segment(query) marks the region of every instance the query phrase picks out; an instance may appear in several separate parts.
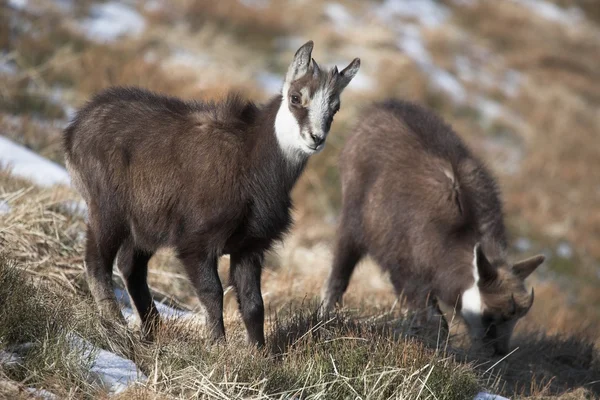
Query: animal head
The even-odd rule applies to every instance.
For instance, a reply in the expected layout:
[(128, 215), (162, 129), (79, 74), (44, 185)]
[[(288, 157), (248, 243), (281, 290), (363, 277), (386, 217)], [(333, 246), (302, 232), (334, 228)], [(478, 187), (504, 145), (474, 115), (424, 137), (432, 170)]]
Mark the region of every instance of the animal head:
[(335, 115), (340, 107), (340, 94), (358, 72), (360, 65), (360, 61), (357, 57), (345, 68), (341, 72), (335, 67), (329, 70), (321, 68), (311, 56), (314, 42), (310, 41), (298, 49), (288, 69), (282, 89), (282, 101), (276, 117), (275, 128), (278, 141), (285, 154), (291, 157), (313, 154), (322, 150)]
[(506, 354), (509, 349), (509, 345), (512, 333), (517, 321), (527, 313), (533, 304), (534, 298), (534, 291), (529, 292), (525, 286), (525, 280), (544, 260), (544, 255), (538, 255), (510, 265), (504, 262), (499, 265), (492, 265), (485, 255), (480, 245), (476, 243), (473, 254), (473, 272), (475, 280), (474, 284), (463, 293), (461, 301), (461, 315), (468, 325), (472, 337), (476, 339), (482, 339), (485, 344), (493, 345), (496, 354)]

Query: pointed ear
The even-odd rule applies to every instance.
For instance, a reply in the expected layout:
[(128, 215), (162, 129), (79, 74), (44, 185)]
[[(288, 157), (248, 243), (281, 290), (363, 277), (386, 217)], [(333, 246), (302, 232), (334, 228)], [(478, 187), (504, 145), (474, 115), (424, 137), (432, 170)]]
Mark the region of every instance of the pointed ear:
[(540, 265), (544, 262), (546, 256), (540, 255), (535, 256), (522, 261), (515, 263), (512, 268), (512, 272), (518, 277), (523, 280), (524, 280)]
[(296, 52), (293, 60), (288, 69), (286, 76), (286, 82), (289, 83), (303, 76), (308, 72), (311, 59), (311, 55), (313, 48), (314, 44), (312, 40), (306, 43), (301, 47)]
[(473, 263), (477, 268), (478, 273), (479, 277), (481, 283), (491, 282), (497, 279), (497, 271), (491, 264), (486, 257), (480, 244), (481, 243), (477, 243), (474, 248), (474, 258)]
[(355, 58), (348, 66), (339, 73), (338, 80), (338, 86), (340, 91), (344, 89), (350, 82), (355, 76), (358, 73), (361, 63), (359, 58)]

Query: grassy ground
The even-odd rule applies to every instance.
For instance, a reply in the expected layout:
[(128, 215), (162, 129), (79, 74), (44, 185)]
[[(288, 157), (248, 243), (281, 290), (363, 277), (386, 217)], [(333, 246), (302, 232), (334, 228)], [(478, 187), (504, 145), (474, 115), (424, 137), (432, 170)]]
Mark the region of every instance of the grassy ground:
[[(15, 73), (0, 73), (0, 133), (61, 164), (60, 133), (71, 108), (81, 105), (92, 93), (112, 84), (134, 84), (185, 98), (213, 98), (233, 88), (262, 101), (273, 93), (260, 84), (263, 71), (280, 78), (297, 43), (312, 38), (316, 43), (314, 58), (324, 64), (347, 62), (360, 55), (363, 87), (348, 88), (324, 152), (315, 157), (294, 191), (296, 226), (283, 245), (269, 257), (262, 285), (268, 312), (268, 348), (263, 356), (243, 345), (243, 330), (231, 291), (225, 296), (225, 315), (229, 338), (228, 346), (210, 347), (202, 340), (201, 322), (164, 325), (156, 345), (141, 344), (131, 332), (114, 333), (106, 322), (98, 320), (83, 277), (83, 220), (68, 213), (69, 202), (80, 198), (67, 188), (39, 189), (0, 170), (0, 198), (10, 206), (10, 212), (0, 215), (0, 349), (23, 351), (24, 363), (0, 369), (0, 397), (26, 396), (24, 386), (43, 387), (67, 399), (105, 396), (105, 390), (85, 371), (89, 359), (70, 355), (65, 337), (72, 331), (105, 348), (132, 355), (125, 343), (134, 342), (134, 356), (150, 378), (149, 383), (132, 388), (122, 398), (186, 398), (197, 392), (213, 398), (249, 397), (262, 398), (467, 398), (483, 387), (508, 396), (540, 398), (547, 396), (577, 399), (599, 397), (600, 267), (600, 146), (600, 75), (600, 27), (595, 5), (586, 0), (556, 0), (562, 6), (577, 6), (586, 12), (585, 20), (567, 24), (547, 19), (515, 1), (433, 2), (447, 10), (447, 18), (439, 25), (429, 26), (415, 17), (390, 25), (371, 9), (382, 2), (343, 1), (352, 23), (336, 24), (329, 3), (316, 0), (309, 3), (264, 2), (261, 9), (233, 1), (172, 1), (168, 7), (135, 5), (147, 21), (144, 33), (109, 43), (97, 43), (83, 35), (76, 22), (89, 15), (92, 0), (80, 1), (67, 17), (54, 2), (39, 0), (35, 9), (14, 10), (0, 4), (0, 62), (14, 66)], [(418, 330), (401, 311), (385, 276), (368, 260), (356, 272), (346, 298), (347, 310), (331, 320), (320, 321), (312, 311), (328, 271), (340, 199), (336, 160), (360, 107), (389, 95), (423, 102), (441, 113), (490, 166), (501, 182), (512, 239), (524, 239), (528, 246), (514, 246), (511, 256), (522, 257), (543, 250), (550, 260), (535, 274), (536, 303), (518, 327), (514, 353), (502, 361), (469, 350), (458, 333), (448, 338), (436, 324)], [(191, 286), (168, 250), (154, 256), (149, 278), (155, 296), (187, 309), (202, 312)], [(438, 87), (420, 64), (397, 47), (398, 34), (395, 29), (412, 23), (421, 27), (420, 34), (434, 64), (459, 78), (469, 100), (459, 103)], [(482, 98), (502, 107), (500, 114), (478, 107)], [(229, 260), (223, 258), (220, 272), (226, 284)], [(515, 91), (507, 90), (513, 78), (519, 82)], [(33, 348), (19, 349), (24, 342), (33, 342)], [(465, 72), (465, 59), (472, 73)]]

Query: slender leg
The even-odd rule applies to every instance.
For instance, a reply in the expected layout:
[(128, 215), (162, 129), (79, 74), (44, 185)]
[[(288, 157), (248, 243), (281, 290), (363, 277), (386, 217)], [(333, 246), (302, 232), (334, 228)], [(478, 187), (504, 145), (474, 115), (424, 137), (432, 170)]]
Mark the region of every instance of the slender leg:
[(134, 246), (132, 238), (130, 238), (124, 242), (119, 251), (117, 264), (123, 276), (127, 290), (132, 301), (140, 318), (142, 330), (147, 339), (151, 339), (159, 322), (159, 315), (150, 292), (147, 281), (148, 262), (153, 254), (140, 250)]
[(240, 311), (247, 330), (248, 340), (251, 344), (263, 347), (265, 343), (264, 332), (264, 306), (261, 291), (261, 274), (263, 258), (263, 253), (257, 254), (253, 253), (247, 254), (231, 254), (230, 280), (236, 291)]
[(325, 290), (322, 297), (323, 305), (323, 311), (327, 312), (332, 310), (337, 306), (341, 306), (343, 296), (348, 286), (350, 279), (355, 267), (362, 257), (364, 253), (360, 247), (356, 245), (352, 238), (344, 233), (341, 227), (340, 232), (335, 250), (333, 262), (332, 270), (328, 279)]
[(125, 325), (125, 321), (121, 313), (113, 290), (112, 275), (113, 263), (122, 240), (122, 235), (110, 234), (106, 234), (88, 224), (85, 256), (87, 279), (89, 288), (102, 316), (109, 319), (113, 319)]
[(209, 331), (210, 338), (216, 341), (225, 339), (225, 333), (223, 319), (223, 289), (218, 274), (218, 261), (216, 257), (197, 253), (180, 253), (180, 258), (183, 264), (187, 274), (196, 291), (198, 297), (205, 309), (207, 314), (207, 327)]

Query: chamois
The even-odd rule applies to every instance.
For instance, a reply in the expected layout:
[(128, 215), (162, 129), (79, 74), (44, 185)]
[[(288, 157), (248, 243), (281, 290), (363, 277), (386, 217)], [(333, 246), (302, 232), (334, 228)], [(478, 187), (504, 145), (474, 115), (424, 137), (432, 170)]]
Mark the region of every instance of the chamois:
[(475, 343), (493, 344), (496, 353), (504, 354), (508, 351), (510, 339), (516, 321), (527, 313), (533, 302), (533, 288), (530, 295), (525, 289), (524, 280), (543, 262), (544, 257), (539, 255), (511, 265), (506, 258), (507, 242), (499, 189), (493, 177), (451, 128), (435, 114), (416, 104), (395, 100), (388, 100), (368, 108), (341, 152), (340, 163), (343, 202), (332, 269), (323, 292), (323, 308), (328, 311), (340, 304), (355, 266), (364, 255), (368, 254), (389, 274), (396, 293), (405, 295), (411, 309), (436, 304), (447, 309), (454, 307), (463, 318)]
[(112, 271), (115, 258), (142, 324), (142, 331), (151, 336), (159, 317), (147, 283), (148, 261), (159, 247), (174, 247), (205, 310), (210, 339), (225, 339), (223, 320), (223, 289), (217, 272), (218, 258), (225, 254), (231, 255), (230, 281), (236, 292), (241, 314), (250, 342), (259, 346), (264, 346), (264, 309), (260, 285), (263, 255), (291, 227), (291, 190), (304, 168), (308, 157), (322, 150), (334, 117), (340, 106), (340, 95), (359, 70), (360, 61), (357, 57), (341, 72), (336, 68), (323, 71), (311, 57), (314, 42), (310, 41), (298, 49), (284, 79), (281, 92), (261, 107), (235, 94), (230, 94), (221, 102), (188, 102), (136, 88), (112, 87), (98, 94), (79, 111), (63, 135), (68, 168), (75, 184), (88, 206), (87, 239), (85, 257), (88, 285), (102, 315), (123, 321), (112, 287)]

